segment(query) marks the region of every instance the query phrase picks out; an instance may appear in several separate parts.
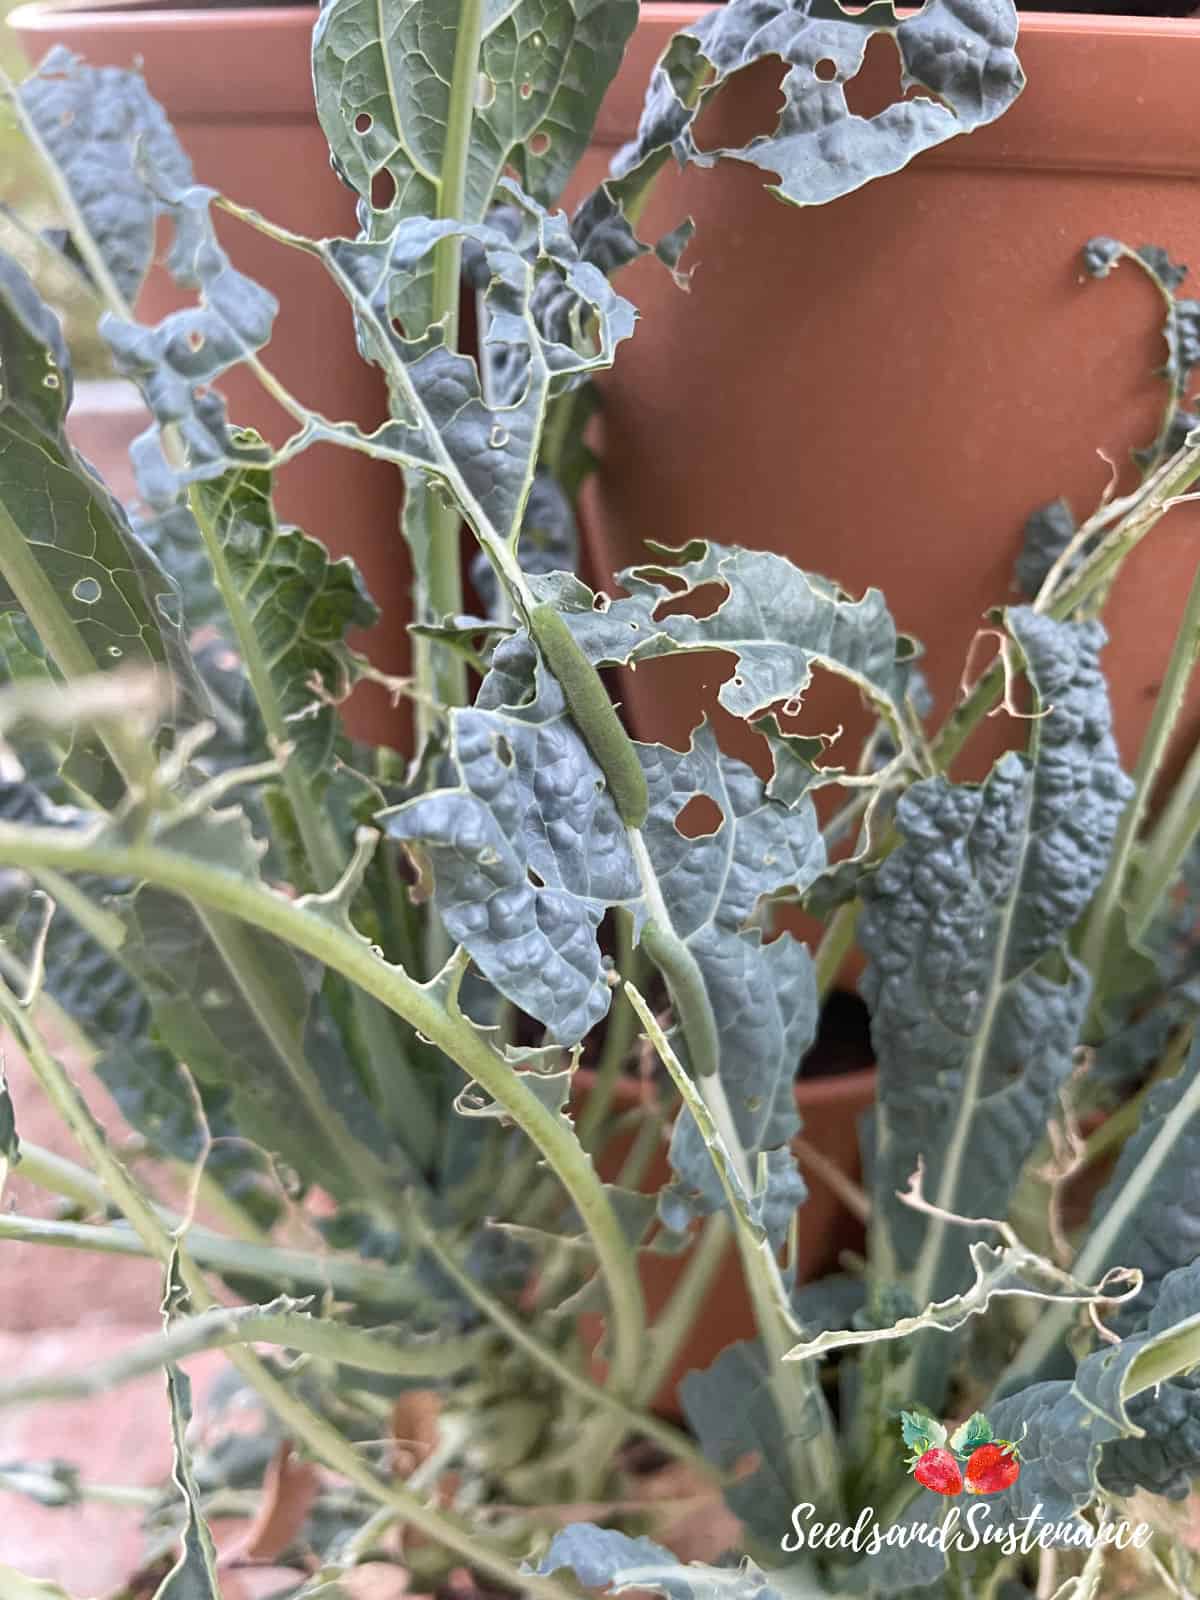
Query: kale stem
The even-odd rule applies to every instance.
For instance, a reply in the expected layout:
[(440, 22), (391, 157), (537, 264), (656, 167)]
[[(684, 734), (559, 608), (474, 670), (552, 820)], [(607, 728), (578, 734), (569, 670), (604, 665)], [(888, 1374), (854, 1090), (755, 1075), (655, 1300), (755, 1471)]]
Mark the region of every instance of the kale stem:
[(143, 879), (208, 911), (279, 939), (341, 974), (412, 1025), (482, 1087), (525, 1132), (560, 1179), (592, 1237), (611, 1303), (615, 1377), (623, 1394), (632, 1393), (641, 1371), (644, 1310), (635, 1262), (608, 1195), (568, 1123), (546, 1105), (464, 1016), (446, 1007), (439, 995), (372, 953), (367, 943), (329, 918), (228, 869), (143, 840), (132, 842), (107, 840), (100, 834), (0, 823), (0, 862), (34, 871), (45, 868)]
[[(1092, 975), (1094, 998), (1104, 992), (1101, 980), (1129, 888), (1133, 854), (1153, 789), (1175, 728), (1200, 647), (1200, 569), (1198, 565), (1176, 635), (1167, 669), (1133, 772), (1134, 791), (1119, 821), (1106, 873), (1091, 906), (1082, 938), (1081, 959)], [(1143, 928), (1157, 902), (1153, 898), (1140, 907)], [(1098, 1024), (1093, 1000), (1093, 1028)]]

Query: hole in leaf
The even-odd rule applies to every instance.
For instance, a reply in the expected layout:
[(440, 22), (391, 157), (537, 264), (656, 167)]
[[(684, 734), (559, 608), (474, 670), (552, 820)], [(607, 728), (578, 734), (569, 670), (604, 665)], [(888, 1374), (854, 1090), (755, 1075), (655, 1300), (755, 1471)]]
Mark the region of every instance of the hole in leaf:
[(900, 54), (890, 34), (876, 33), (871, 36), (866, 46), (863, 63), (858, 73), (844, 85), (848, 107), (852, 114), (869, 119), (875, 117), (903, 98)]
[(699, 149), (740, 148), (759, 136), (770, 134), (775, 127), (784, 102), (780, 86), (788, 68), (787, 63), (776, 57), (768, 57), (739, 73), (721, 93), (713, 95), (702, 108), (693, 127), (693, 134)]
[(527, 868), (527, 879), (534, 888), (542, 889), (546, 887), (545, 881), (531, 866)]
[(861, 998), (852, 992), (837, 990), (830, 995), (823, 1006), (816, 1038), (801, 1064), (798, 1076), (807, 1079), (835, 1076), (864, 1069), (874, 1065), (869, 1012)]
[(371, 114), (367, 112), (362, 112), (355, 119), (354, 124), (354, 128), (357, 133), (361, 135), (367, 134), (373, 126), (373, 118)]
[(370, 203), (375, 210), (387, 210), (395, 200), (396, 192), (395, 180), (386, 168), (382, 168), (372, 176), (370, 188)]
[(675, 828), (685, 837), (694, 839), (710, 836), (718, 832), (725, 822), (724, 814), (715, 801), (705, 794), (693, 795), (675, 817)]
[(187, 334), (187, 342), (190, 349), (194, 352), (198, 352), (203, 348), (205, 341), (205, 336), (203, 332), (198, 329), (194, 329)]
[(683, 592), (674, 598), (660, 602), (653, 614), (656, 621), (672, 615), (685, 615), (701, 618), (713, 615), (728, 596), (728, 588), (723, 582), (713, 581)]
[(495, 740), (495, 749), (498, 760), (506, 767), (511, 767), (513, 763), (513, 751), (507, 739), (500, 735)]
[(518, 91), (519, 95), (522, 100), (527, 100), (531, 98), (533, 93), (533, 87), (530, 82), (526, 81), (520, 84)]
[(550, 136), (543, 131), (538, 131), (528, 140), (528, 147), (531, 154), (537, 157), (545, 155), (550, 148), (551, 142)]
[(813, 70), (816, 77), (823, 82), (833, 82), (837, 76), (837, 69), (836, 64), (832, 59), (822, 58), (815, 63)]
[(102, 592), (102, 585), (94, 577), (84, 577), (77, 581), (73, 587), (72, 594), (81, 603), (90, 605), (95, 603), (100, 599)]

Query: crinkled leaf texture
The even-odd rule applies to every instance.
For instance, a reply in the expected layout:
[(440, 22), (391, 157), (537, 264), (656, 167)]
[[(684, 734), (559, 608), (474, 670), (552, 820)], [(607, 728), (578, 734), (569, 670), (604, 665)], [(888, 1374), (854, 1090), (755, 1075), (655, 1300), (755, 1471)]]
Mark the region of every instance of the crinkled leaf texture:
[[(750, 163), (779, 177), (771, 192), (796, 205), (822, 204), (899, 169), (922, 151), (995, 120), (1010, 106), (1025, 84), (1016, 54), (1017, 14), (1010, 0), (935, 0), (903, 19), (886, 4), (850, 15), (832, 0), (802, 6), (783, 0), (732, 0), (676, 34), (655, 70), (636, 138), (613, 163), (617, 176), (629, 176), (668, 151), (679, 161), (711, 165), (723, 157)], [(782, 83), (784, 102), (774, 129), (739, 148), (702, 149), (695, 139), (696, 120), (708, 100), (737, 72), (771, 56), (786, 61), (790, 68)], [(859, 72), (869, 40), (877, 33), (891, 34), (900, 55), (902, 88), (929, 91), (897, 100), (869, 119), (849, 111), (844, 85)], [(825, 61), (833, 64), (832, 74), (816, 70)]]
[[(1005, 1496), (1014, 1521), (1030, 1514), (1040, 1501), (1046, 1521), (1068, 1517), (1096, 1496), (1098, 1472), (1108, 1480), (1111, 1459), (1111, 1486), (1125, 1493), (1141, 1482), (1141, 1468), (1155, 1466), (1166, 1469), (1159, 1481), (1146, 1485), (1160, 1492), (1176, 1492), (1185, 1481), (1188, 1453), (1196, 1450), (1197, 1430), (1194, 1416), (1187, 1417), (1181, 1438), (1173, 1440), (1156, 1424), (1153, 1436), (1137, 1438), (1142, 1424), (1152, 1418), (1160, 1395), (1169, 1396), (1164, 1423), (1179, 1410), (1175, 1398), (1191, 1393), (1196, 1380), (1183, 1377), (1156, 1391), (1147, 1387), (1146, 1362), (1165, 1376), (1200, 1364), (1200, 1260), (1167, 1275), (1143, 1329), (1115, 1345), (1103, 1344), (1081, 1362), (1073, 1380), (1053, 1380), (1036, 1384), (991, 1406), (988, 1415), (997, 1437), (1020, 1440), (1024, 1461), (1020, 1479)], [(1189, 1455), (1193, 1471), (1197, 1457)]]
[(1022, 607), (1006, 613), (1006, 625), (1023, 653), (1037, 702), (1029, 756), (1006, 755), (981, 787), (954, 785), (941, 777), (916, 784), (898, 805), (897, 823), (904, 840), (868, 886), (860, 938), (871, 962), (863, 979), (879, 1066), (879, 1129), (875, 1189), (900, 1267), (919, 1272), (914, 1291), (919, 1304), (957, 1292), (967, 1276), (969, 1234), (893, 1203), (922, 1159), (930, 1198), (958, 1215), (1004, 1217), (1020, 1166), (1033, 1149), (1070, 1068), (1088, 997), (1087, 976), (1067, 953), (1064, 942), (1100, 880), (1129, 784), (1120, 768), (1098, 655), (1105, 636), (1099, 625), (1058, 623)]
[[(584, 1587), (618, 1593), (629, 1588), (650, 1590), (673, 1600), (782, 1600), (782, 1595), (749, 1559), (732, 1569), (681, 1563), (668, 1550), (645, 1537), (633, 1538), (618, 1531), (579, 1523), (569, 1525), (556, 1534), (535, 1572), (543, 1576), (570, 1569)], [(789, 1584), (786, 1593), (793, 1600), (804, 1600), (823, 1591)]]
[[(501, 994), (544, 1024), (559, 1042), (573, 1045), (606, 1014), (611, 997), (596, 933), (606, 910), (623, 906), (640, 930), (647, 913), (642, 875), (597, 763), (567, 713), (562, 690), (523, 633), (499, 645), (474, 707), (452, 712), (451, 767), (459, 781), (382, 814), (385, 831), (425, 854), (432, 863), (436, 905), (451, 934)], [(769, 799), (751, 769), (721, 755), (709, 728), (700, 728), (686, 753), (661, 746), (637, 747), (647, 780), (651, 807), (643, 836), (649, 862), (674, 928), (698, 963), (717, 1020), (722, 1080), (749, 1156), (767, 1153), (769, 1179), (759, 1220), (777, 1238), (804, 1192), (786, 1143), (797, 1128), (791, 1082), (816, 1025), (816, 996), (809, 952), (788, 935), (765, 945), (758, 930), (747, 927), (761, 896), (787, 884), (803, 887), (823, 866), (824, 855), (810, 802), (791, 809)], [(679, 1181), (663, 1197), (663, 1219), (673, 1228), (724, 1205), (724, 1195), (694, 1121), (685, 1110), (676, 1125), (670, 1156)], [(697, 794), (714, 801), (722, 818), (715, 833), (685, 838), (676, 820)]]
[(139, 169), (145, 160), (182, 188), (192, 182), (191, 166), (159, 104), (152, 98), (140, 73), (112, 67), (91, 67), (61, 45), (50, 51), (36, 72), (16, 90), (20, 109), (44, 155), (56, 169), (86, 231), (90, 235), (118, 292), (131, 307), (154, 258), (156, 221), (171, 210), (160, 200)]

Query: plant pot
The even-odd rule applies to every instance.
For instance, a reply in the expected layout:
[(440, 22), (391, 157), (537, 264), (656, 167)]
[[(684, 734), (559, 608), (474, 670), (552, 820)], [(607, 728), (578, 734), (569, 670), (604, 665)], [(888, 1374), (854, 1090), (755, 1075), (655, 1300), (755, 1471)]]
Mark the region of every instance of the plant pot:
[[(1027, 14), (1018, 44), (1029, 87), (996, 124), (921, 155), (902, 171), (827, 205), (796, 210), (766, 193), (764, 172), (729, 160), (710, 170), (665, 168), (639, 231), (652, 239), (689, 214), (696, 220), (691, 294), (682, 294), (650, 258), (633, 265), (618, 283), (643, 314), (638, 330), (604, 380), (599, 469), (586, 501), (585, 538), (595, 580), (645, 558), (644, 539), (677, 546), (697, 537), (769, 549), (838, 580), (852, 594), (882, 588), (900, 627), (922, 640), (937, 711), (952, 706), (969, 644), (987, 608), (1013, 598), (1012, 571), (1027, 514), (1062, 493), (1082, 515), (1094, 508), (1110, 475), (1100, 450), (1119, 462), (1155, 436), (1165, 402), (1161, 302), (1152, 284), (1128, 264), (1102, 284), (1083, 278), (1080, 248), (1097, 233), (1166, 247), (1173, 259), (1200, 265), (1200, 153), (1195, 140), (1193, 87), (1200, 68), (1200, 21)], [(1199, 553), (1200, 507), (1179, 507), (1127, 563), (1104, 618), (1112, 636), (1105, 660), (1122, 754), (1132, 761), (1149, 714)], [(648, 73), (672, 32), (712, 8), (647, 2), (620, 74), (605, 102), (577, 193), (599, 182), (615, 149), (633, 135)], [(621, 689), (640, 734), (680, 743), (733, 667), (712, 656), (644, 664)], [(773, 123), (779, 72), (766, 67), (737, 79), (705, 116), (705, 146), (737, 145)], [(819, 677), (801, 726), (847, 730), (828, 758), (853, 757), (870, 722), (853, 689)], [(886, 38), (874, 41), (849, 98), (864, 113), (898, 97), (897, 53)], [(997, 716), (969, 752), (963, 773), (976, 776), (1009, 737), (1024, 740), (1028, 727)], [(1175, 759), (1200, 733), (1200, 689), (1193, 689), (1178, 731)]]
[[(861, 1170), (857, 1127), (859, 1118), (874, 1102), (876, 1072), (874, 1067), (796, 1081), (796, 1102), (803, 1124), (801, 1138), (844, 1176), (857, 1181)], [(710, 1283), (703, 1307), (654, 1402), (654, 1409), (664, 1416), (679, 1417), (678, 1384), (687, 1371), (707, 1368), (730, 1343), (756, 1337), (755, 1319), (733, 1242)], [(836, 1265), (841, 1250), (863, 1248), (863, 1227), (828, 1183), (801, 1161), (809, 1194), (799, 1214), (796, 1283), (817, 1279)], [(649, 1319), (653, 1320), (663, 1309), (689, 1260), (690, 1250), (678, 1255), (640, 1254), (639, 1269)], [(600, 1152), (596, 1165), (604, 1181), (615, 1182), (636, 1135), (624, 1131)], [(640, 1184), (644, 1192), (655, 1192), (670, 1180), (665, 1142), (656, 1152)], [(618, 1086), (615, 1109), (628, 1112), (644, 1104), (642, 1081), (626, 1077)], [(584, 1337), (597, 1344), (602, 1330), (599, 1317), (590, 1315), (580, 1318)], [(575, 1074), (575, 1093), (582, 1101), (589, 1092), (595, 1075), (582, 1068)]]
[[(285, 226), (315, 236), (357, 232), (352, 194), (334, 175), (314, 107), (309, 52), (316, 7), (244, 9), (119, 9), (63, 10), (33, 4), (17, 9), (9, 18), (31, 63), (39, 61), (54, 44), (66, 45), (93, 65), (140, 66), (192, 159), (197, 179)], [(230, 216), (217, 216), (217, 231), (237, 267), (275, 293), (281, 308), (263, 361), (291, 392), (329, 416), (375, 427), (387, 412), (382, 375), (357, 355), (349, 306), (316, 260), (273, 242)], [(402, 482), (394, 468), (333, 445), (312, 447), (278, 472), (276, 503), (280, 516), (322, 539), (335, 555), (353, 555), (388, 622), (355, 641), (386, 672), (406, 672), (409, 566), (398, 526)], [(280, 444), (294, 428), (285, 412), (248, 373), (235, 371), (221, 385), (233, 420)], [(405, 719), (377, 685), (361, 685), (347, 710), (353, 733), (387, 744), (405, 743)], [(154, 322), (189, 299), (158, 266), (148, 278), (136, 308), (139, 318)]]

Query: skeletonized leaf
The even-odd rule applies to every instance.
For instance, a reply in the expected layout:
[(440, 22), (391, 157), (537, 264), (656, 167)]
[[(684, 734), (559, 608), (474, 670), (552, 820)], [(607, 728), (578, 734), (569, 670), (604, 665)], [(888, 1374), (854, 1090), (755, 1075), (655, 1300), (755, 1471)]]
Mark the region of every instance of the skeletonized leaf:
[[(1073, 1379), (1036, 1383), (989, 1408), (989, 1417), (997, 1437), (1022, 1440), (1024, 1463), (1019, 1480), (1005, 1496), (1014, 1521), (1030, 1514), (1039, 1502), (1047, 1522), (1067, 1517), (1095, 1497), (1102, 1457), (1113, 1442), (1124, 1439), (1138, 1446), (1139, 1413), (1130, 1408), (1140, 1392), (1153, 1397), (1151, 1385), (1200, 1366), (1200, 1262), (1176, 1270), (1165, 1279), (1144, 1332), (1102, 1346), (1082, 1361)], [(1124, 1445), (1117, 1445), (1112, 1459), (1119, 1464)], [(1188, 1435), (1195, 1444), (1194, 1423)]]
[[(160, 512), (176, 506), (187, 483), (219, 475), (229, 466), (261, 464), (270, 459), (270, 451), (252, 436), (233, 436), (228, 426), (224, 398), (211, 386), (233, 368), (254, 355), (269, 340), (278, 306), (275, 296), (235, 269), (218, 241), (210, 212), (215, 191), (177, 178), (159, 168), (152, 171), (153, 184), (177, 226), (177, 244), (170, 264), (180, 285), (199, 292), (199, 303), (173, 311), (153, 328), (106, 312), (99, 328), (109, 345), (118, 372), (136, 382), (155, 420), (129, 449), (140, 492), (149, 505)], [(175, 468), (158, 433), (159, 426), (175, 429), (189, 465)]]
[(913, 1315), (882, 1327), (859, 1327), (825, 1331), (788, 1351), (788, 1360), (809, 1360), (833, 1350), (907, 1338), (923, 1329), (952, 1333), (972, 1318), (986, 1312), (993, 1298), (1020, 1297), (1075, 1306), (1112, 1304), (1123, 1293), (1134, 1294), (1123, 1271), (1121, 1285), (1106, 1280), (1094, 1286), (1079, 1283), (1031, 1251), (1014, 1244), (997, 1247), (975, 1241), (968, 1247), (976, 1278), (968, 1290), (945, 1301), (932, 1303)]
[[(155, 1600), (221, 1600), (216, 1551), (210, 1530), (202, 1512), (186, 1434), (192, 1415), (190, 1378), (174, 1363), (167, 1365), (166, 1373), (173, 1446), (173, 1479), (185, 1506), (186, 1518), (179, 1560), (156, 1591)], [(163, 1307), (164, 1325), (169, 1327), (173, 1319), (187, 1308), (187, 1294), (178, 1276), (178, 1257), (173, 1255), (169, 1268)]]

